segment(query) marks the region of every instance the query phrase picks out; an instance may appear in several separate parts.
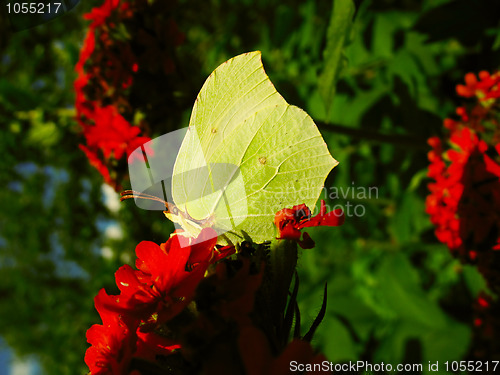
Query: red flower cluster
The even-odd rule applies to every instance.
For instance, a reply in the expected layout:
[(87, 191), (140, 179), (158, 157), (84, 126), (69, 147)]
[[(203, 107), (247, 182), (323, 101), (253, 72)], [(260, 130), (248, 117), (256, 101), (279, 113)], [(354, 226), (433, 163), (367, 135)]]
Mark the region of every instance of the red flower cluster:
[(320, 226), (339, 226), (343, 224), (345, 220), (344, 212), (340, 209), (337, 209), (327, 213), (325, 201), (321, 199), (321, 205), (319, 214), (311, 218), (311, 210), (304, 204), (295, 206), (290, 209), (287, 208), (283, 209), (276, 214), (274, 221), (279, 233), (278, 239), (287, 239), (297, 241), (300, 246), (304, 249), (309, 249), (315, 246), (314, 242), (307, 232), (303, 233), (303, 237), (301, 240), (301, 230), (304, 228)]
[[(428, 184), (431, 194), (427, 197), (426, 206), (427, 213), (431, 215), (431, 220), (436, 227), (436, 235), (440, 241), (447, 244), (449, 248), (465, 261), (474, 261), (477, 256), (478, 246), (484, 243), (494, 228), (499, 225), (500, 195), (500, 168), (493, 159), (486, 154), (488, 147), (470, 128), (462, 128), (453, 132), (449, 140), (453, 148), (443, 154), (441, 140), (435, 137), (430, 139), (429, 144), (434, 148), (428, 155), (431, 162), (429, 169), (428, 176), (434, 179), (435, 183)], [(498, 246), (498, 239), (494, 249)]]
[(436, 137), (429, 139), (432, 150), (428, 155), (430, 162), (428, 176), (435, 180), (429, 187), (430, 193), (426, 201), (426, 210), (436, 228), (435, 232), (438, 239), (449, 247), (453, 254), (465, 262), (476, 264), (492, 288), (500, 288), (500, 278), (497, 270), (500, 259), (500, 128), (497, 109), (499, 95), (500, 73), (491, 75), (481, 71), (479, 82), (473, 74), (466, 75), (466, 85), (457, 85), (457, 92), (464, 97), (475, 97), (479, 99), (470, 107), (458, 107), (459, 120), (446, 119), (443, 124), (450, 132), (448, 142), (450, 147), (447, 151), (440, 139)]
[[(171, 74), (175, 69), (168, 45), (175, 46), (183, 42), (183, 34), (179, 32), (174, 21), (168, 18), (154, 30), (161, 36), (157, 38), (141, 26), (147, 9), (157, 15), (168, 12), (172, 5), (157, 5), (147, 0), (130, 1), (118, 0), (106, 0), (83, 17), (91, 22), (76, 68), (77, 78), (75, 82), (77, 119), (83, 130), (87, 145), (80, 145), (92, 164), (97, 168), (107, 182), (118, 190), (120, 181), (125, 174), (123, 158), (127, 156), (137, 147), (150, 140), (148, 136), (140, 136), (148, 131), (148, 124), (144, 117), (140, 107), (147, 106), (151, 109), (150, 103), (139, 103), (131, 98), (137, 96), (132, 89), (142, 70), (148, 77), (153, 72), (162, 75)], [(144, 91), (152, 91), (139, 81), (137, 90), (142, 95)], [(157, 76), (151, 80), (162, 81)], [(160, 70), (157, 64), (163, 64)]]
[(103, 374), (128, 374), (131, 369), (132, 360), (137, 358), (154, 362), (157, 355), (170, 355), (174, 349), (180, 348), (179, 341), (168, 337), (164, 333), (164, 324), (177, 316), (194, 299), (194, 292), (210, 264), (232, 253), (235, 249), (230, 246), (215, 252), (216, 237), (211, 229), (207, 228), (202, 230), (196, 244), (182, 248), (176, 234), (165, 243), (159, 246), (151, 242), (141, 242), (136, 249), (137, 258), (135, 270), (127, 265), (122, 266), (115, 274), (117, 285), (121, 292), (118, 296), (107, 295), (103, 288), (96, 297), (95, 304), (104, 325), (94, 325), (87, 331), (87, 340), (92, 346), (87, 350), (85, 361), (89, 367), (92, 375)]
[[(75, 82), (77, 119), (82, 127), (87, 145), (80, 146), (87, 156), (90, 162), (103, 176), (107, 184), (113, 185), (118, 189), (116, 176), (110, 176), (110, 167), (114, 164), (113, 160), (121, 159), (125, 150), (129, 154), (136, 147), (149, 140), (149, 137), (139, 137), (140, 128), (133, 126), (118, 112), (117, 108), (107, 104), (114, 103), (118, 92), (128, 87), (132, 81), (133, 67), (137, 65), (127, 48), (115, 48), (115, 52), (111, 52), (113, 45), (112, 35), (115, 24), (109, 20), (114, 13), (124, 19), (131, 17), (130, 4), (119, 0), (106, 0), (102, 6), (95, 8), (83, 18), (92, 20), (80, 54), (80, 58), (75, 68), (78, 76)], [(115, 96), (112, 100), (106, 103), (110, 93)]]
[(86, 352), (85, 361), (89, 367), (91, 375), (141, 375), (162, 373), (203, 374), (289, 374), (289, 364), (292, 359), (302, 363), (320, 363), (326, 358), (315, 353), (308, 342), (296, 339), (286, 347), (276, 346), (275, 329), (264, 330), (259, 312), (267, 311), (267, 306), (256, 306), (260, 287), (264, 279), (265, 261), (265, 251), (259, 251), (260, 256), (252, 256), (253, 252), (240, 252), (235, 260), (226, 259), (236, 250), (231, 246), (215, 248), (216, 238), (211, 228), (204, 228), (196, 241), (186, 247), (181, 247), (177, 233), (166, 242), (159, 246), (151, 242), (141, 242), (136, 249), (136, 270), (127, 265), (122, 266), (115, 275), (120, 295), (108, 295), (103, 288), (95, 299), (95, 305), (104, 324), (92, 326), (87, 332), (87, 340), (92, 345)]

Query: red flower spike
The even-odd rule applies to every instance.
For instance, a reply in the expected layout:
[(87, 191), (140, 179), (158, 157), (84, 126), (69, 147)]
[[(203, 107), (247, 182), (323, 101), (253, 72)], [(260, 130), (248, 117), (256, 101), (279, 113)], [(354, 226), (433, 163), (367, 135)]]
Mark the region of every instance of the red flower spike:
[(448, 246), (451, 252), (463, 262), (475, 264), (487, 281), (488, 285), (492, 290), (500, 292), (500, 274), (496, 265), (500, 260), (500, 221), (500, 131), (498, 117), (498, 98), (500, 98), (500, 73), (490, 74), (482, 70), (478, 78), (470, 73), (465, 76), (465, 85), (457, 85), (457, 91), (461, 96), (474, 98), (476, 102), (457, 108), (456, 112), (462, 118), (458, 121), (448, 119), (444, 120), (444, 127), (449, 130), (448, 142), (441, 144), (434, 137), (429, 140), (432, 150), (428, 153), (429, 165), (428, 176), (436, 181), (427, 185), (431, 194), (426, 198), (426, 211), (435, 227), (436, 238)]
[(276, 239), (287, 239), (297, 241), (302, 248), (305, 249), (313, 248), (315, 244), (309, 235), (305, 232), (302, 240), (300, 239), (301, 235), (301, 229), (308, 227), (323, 226), (339, 226), (343, 224), (345, 220), (344, 212), (340, 209), (337, 209), (327, 213), (325, 201), (321, 199), (321, 206), (319, 214), (311, 218), (311, 212), (305, 204), (295, 206), (291, 209), (286, 208), (276, 213), (274, 221), (279, 233), (279, 237)]
[(94, 51), (95, 47), (95, 32), (93, 28), (90, 28), (86, 37), (84, 41), (83, 46), (80, 52), (80, 58), (78, 62), (75, 67), (76, 72), (83, 75), (83, 68), (85, 63), (90, 57)]
[(96, 168), (103, 177), (106, 183), (113, 185), (113, 182), (111, 178), (110, 179), (110, 174), (108, 169), (104, 163), (99, 159), (97, 155), (88, 148), (83, 145), (79, 145), (79, 147), (86, 155), (91, 165)]
[[(137, 58), (131, 50), (127, 42), (115, 40), (110, 33), (115, 24), (133, 16), (129, 3), (118, 0), (105, 0), (101, 6), (93, 8), (84, 18), (92, 21), (90, 25), (81, 50), (79, 60), (76, 65), (77, 78), (75, 82), (77, 120), (83, 128), (86, 138), (86, 147), (95, 157), (91, 161), (95, 165), (97, 160), (110, 166), (116, 163), (108, 163), (108, 159), (112, 156), (117, 160), (122, 158), (126, 153), (127, 157), (136, 148), (151, 139), (140, 136), (140, 129), (127, 123), (126, 126), (117, 126), (120, 119), (117, 115), (98, 124), (103, 118), (103, 103), (110, 103), (116, 109), (125, 110), (129, 118), (133, 117), (127, 111), (127, 103), (124, 99), (124, 90), (131, 86), (133, 82), (133, 73), (138, 70)], [(109, 173), (103, 173), (106, 182), (118, 189), (119, 181), (116, 180), (120, 174), (112, 173), (113, 179), (109, 179)], [(105, 171), (99, 168), (100, 173)]]

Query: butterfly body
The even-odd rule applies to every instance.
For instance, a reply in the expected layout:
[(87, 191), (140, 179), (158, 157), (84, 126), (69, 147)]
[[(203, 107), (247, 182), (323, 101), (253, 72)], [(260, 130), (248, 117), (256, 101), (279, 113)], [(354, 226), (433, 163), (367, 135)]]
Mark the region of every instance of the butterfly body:
[(201, 220), (197, 220), (189, 216), (189, 214), (179, 211), (175, 214), (169, 210), (163, 211), (166, 218), (179, 225), (187, 232), (193, 236), (197, 237), (203, 228), (212, 228), (214, 224), (214, 219), (213, 215)]

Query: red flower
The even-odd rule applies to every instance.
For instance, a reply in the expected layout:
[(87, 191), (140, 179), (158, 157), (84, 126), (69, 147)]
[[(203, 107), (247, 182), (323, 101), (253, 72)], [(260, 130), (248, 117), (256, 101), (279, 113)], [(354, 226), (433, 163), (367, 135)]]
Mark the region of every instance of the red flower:
[[(133, 153), (134, 150), (150, 140), (150, 137), (139, 136), (140, 128), (129, 124), (117, 111), (114, 107), (110, 106), (103, 108), (85, 100), (85, 97), (81, 88), (87, 80), (86, 75), (84, 75), (74, 83), (77, 90), (77, 101), (76, 106), (80, 113), (88, 118), (93, 118), (94, 124), (89, 126), (79, 117), (79, 122), (83, 127), (87, 145), (80, 145), (80, 147), (85, 153), (90, 162), (101, 174), (104, 178), (105, 182), (119, 190), (118, 182), (115, 178), (111, 178), (110, 172), (108, 168), (110, 164), (108, 160), (112, 157), (117, 160), (125, 156), (134, 155), (129, 162), (133, 162), (141, 154)], [(153, 154), (153, 150), (146, 144), (145, 150), (148, 155)]]
[(500, 73), (496, 73), (492, 75), (486, 71), (481, 71), (479, 74), (479, 81), (473, 72), (466, 74), (465, 79), (466, 85), (457, 85), (456, 88), (457, 94), (463, 97), (468, 97), (466, 98), (477, 96), (481, 101), (485, 101), (489, 99), (495, 99), (500, 97), (500, 88), (498, 84), (500, 83)]
[[(139, 136), (140, 131), (139, 127), (130, 125), (117, 111), (114, 107), (110, 106), (103, 108), (85, 100), (85, 97), (81, 88), (85, 83), (88, 78), (84, 75), (75, 82), (75, 87), (77, 90), (77, 98), (76, 107), (82, 117), (93, 118), (94, 124), (89, 126), (83, 121), (79, 119), (80, 124), (83, 126), (87, 145), (80, 145), (80, 148), (84, 151), (90, 162), (102, 175), (107, 183), (119, 190), (118, 182), (110, 177), (110, 173), (107, 166), (107, 161), (112, 157), (117, 160), (125, 156), (134, 155), (128, 162), (132, 162), (139, 157), (141, 161), (145, 161), (136, 153), (132, 152), (142, 145), (150, 141), (150, 137)], [(145, 150), (148, 155), (152, 155), (153, 151), (149, 145), (145, 145)]]
[(137, 258), (136, 262), (137, 272), (127, 265), (122, 266), (116, 273), (116, 282), (121, 292), (117, 305), (118, 311), (123, 311), (152, 326), (166, 322), (181, 312), (192, 299), (197, 285), (204, 276), (206, 270), (213, 256), (217, 237), (211, 228), (205, 228), (201, 232), (195, 245), (185, 247), (181, 247), (178, 235), (174, 235), (164, 244), (160, 245), (147, 241), (140, 242), (136, 249)]
[(85, 361), (92, 375), (120, 375), (127, 374), (129, 365), (135, 350), (136, 340), (136, 336), (135, 332), (139, 322), (132, 319), (126, 319), (106, 307), (114, 296), (108, 296), (103, 288), (95, 298), (95, 306), (101, 317), (103, 325), (93, 325), (87, 332), (87, 340), (92, 346), (87, 349), (85, 356)]
[(311, 210), (304, 204), (295, 206), (291, 209), (286, 208), (276, 213), (274, 221), (279, 233), (278, 239), (288, 239), (297, 241), (302, 248), (305, 249), (313, 248), (315, 244), (308, 233), (304, 233), (302, 241), (300, 238), (301, 236), (301, 229), (309, 227), (322, 226), (339, 226), (343, 224), (345, 220), (344, 212), (340, 209), (337, 209), (331, 212), (326, 213), (326, 205), (323, 199), (321, 202), (321, 206), (319, 214), (311, 218)]
[(193, 300), (196, 288), (205, 275), (208, 265), (235, 250), (231, 246), (216, 251), (215, 246), (217, 239), (216, 232), (209, 228), (204, 228), (196, 240), (191, 239), (187, 246), (181, 247), (178, 234), (174, 234), (167, 242), (161, 245), (145, 241), (141, 242), (136, 249), (137, 258), (136, 262), (137, 270), (127, 265), (122, 266), (115, 275), (117, 285), (120, 290), (120, 295), (107, 295), (103, 288), (95, 298), (95, 305), (104, 324), (92, 326), (87, 332), (88, 342), (92, 345), (86, 352), (85, 360), (92, 374), (113, 375), (128, 374), (130, 362), (134, 357), (155, 363), (157, 355), (167, 356), (180, 347), (179, 341), (166, 337), (160, 333), (165, 329), (165, 324), (180, 313)]
[(149, 141), (150, 137), (142, 137), (138, 136), (140, 132), (139, 128), (131, 125), (119, 114), (115, 108), (111, 106), (103, 108), (97, 107), (94, 112), (95, 116), (94, 119), (95, 125), (91, 126), (86, 126), (84, 132), (89, 147), (96, 147), (102, 150), (105, 157), (109, 158), (113, 152), (114, 159), (120, 160), (126, 151), (127, 156), (131, 153), (138, 147), (144, 143)]

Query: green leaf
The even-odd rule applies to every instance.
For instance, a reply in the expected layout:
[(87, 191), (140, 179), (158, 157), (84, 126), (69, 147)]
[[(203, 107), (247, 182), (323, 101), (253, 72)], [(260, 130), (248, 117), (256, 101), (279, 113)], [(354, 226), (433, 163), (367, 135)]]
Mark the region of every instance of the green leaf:
[(463, 265), (463, 271), (464, 279), (472, 297), (475, 298), (477, 297), (480, 291), (486, 290), (487, 286), (486, 282), (484, 278), (480, 273), (476, 267), (469, 265)]
[(409, 362), (418, 363), (426, 363), (430, 360), (453, 360), (461, 358), (467, 350), (470, 338), (470, 328), (450, 318), (442, 311), (437, 302), (433, 300), (424, 291), (420, 285), (419, 278), (416, 270), (402, 253), (386, 257), (378, 270), (378, 283), (379, 297), (381, 302), (391, 309), (394, 315), (391, 324), (385, 328), (384, 339), (375, 356), (375, 361), (383, 360), (394, 363), (401, 362), (410, 355), (415, 354), (414, 345), (419, 343), (421, 347), (420, 352), (421, 359), (412, 358)]
[(447, 317), (435, 302), (429, 299), (420, 286), (418, 275), (416, 271), (406, 257), (400, 254), (386, 257), (383, 261), (378, 271), (379, 279), (378, 287), (381, 292), (380, 298), (390, 307), (399, 319), (411, 320), (427, 327), (440, 328), (445, 327), (447, 323)]
[(352, 0), (335, 0), (327, 33), (327, 40), (326, 47), (324, 51), (324, 68), (319, 78), (319, 89), (324, 101), (328, 113), (335, 93), (335, 85), (341, 71), (346, 64), (346, 60), (342, 50), (346, 44), (352, 25), (352, 19), (355, 11), (355, 7)]
[(358, 351), (356, 350), (356, 346), (351, 337), (349, 330), (337, 318), (330, 317), (326, 319), (320, 332), (325, 355), (326, 355), (329, 360), (333, 362), (339, 362), (352, 360), (356, 360), (358, 357)]
[(429, 373), (427, 366), (430, 360), (433, 364), (437, 359), (440, 363), (439, 373), (445, 374), (443, 361), (448, 361), (460, 359), (466, 352), (470, 338), (470, 330), (467, 326), (451, 321), (441, 329), (430, 329), (426, 326), (414, 322), (404, 321), (394, 323), (390, 328), (391, 332), (383, 341), (376, 353), (374, 358), (374, 362), (383, 362), (395, 364), (404, 362), (411, 363), (423, 363), (423, 374)]
[(495, 40), (493, 43), (492, 49), (495, 50), (496, 50), (500, 49), (500, 29), (498, 29), (496, 30), (497, 34)]
[(401, 198), (397, 206), (397, 210), (395, 214), (391, 219), (390, 226), (391, 232), (398, 243), (403, 243), (413, 241), (417, 241), (422, 231), (426, 229), (430, 226), (428, 217), (425, 213), (425, 206), (423, 200), (415, 193), (409, 190), (405, 193)]
[(45, 123), (39, 120), (35, 120), (29, 130), (28, 135), (28, 139), (29, 143), (34, 144), (39, 144), (45, 147), (51, 147), (58, 143), (60, 139), (60, 132), (55, 123), (51, 122), (47, 122)]
[[(252, 52), (235, 57), (218, 67), (209, 77), (201, 90), (195, 103), (190, 121), (190, 127), (183, 141), (175, 163), (172, 181), (172, 198), (179, 211), (179, 215), (168, 215), (172, 220), (177, 222), (190, 234), (194, 236), (204, 227), (212, 227), (225, 236), (219, 242), (238, 242), (249, 236), (255, 243), (275, 238), (274, 215), (282, 208), (304, 203), (309, 207), (314, 207), (323, 187), (327, 175), (338, 162), (332, 158), (324, 141), (312, 119), (302, 110), (287, 103), (276, 90), (263, 69), (260, 52)], [(226, 169), (222, 171), (217, 170), (216, 165), (225, 165)]]
[(0, 104), (5, 105), (8, 109), (12, 109), (12, 111), (17, 111), (28, 110), (34, 107), (37, 103), (37, 99), (34, 94), (15, 85), (2, 77), (0, 80)]

